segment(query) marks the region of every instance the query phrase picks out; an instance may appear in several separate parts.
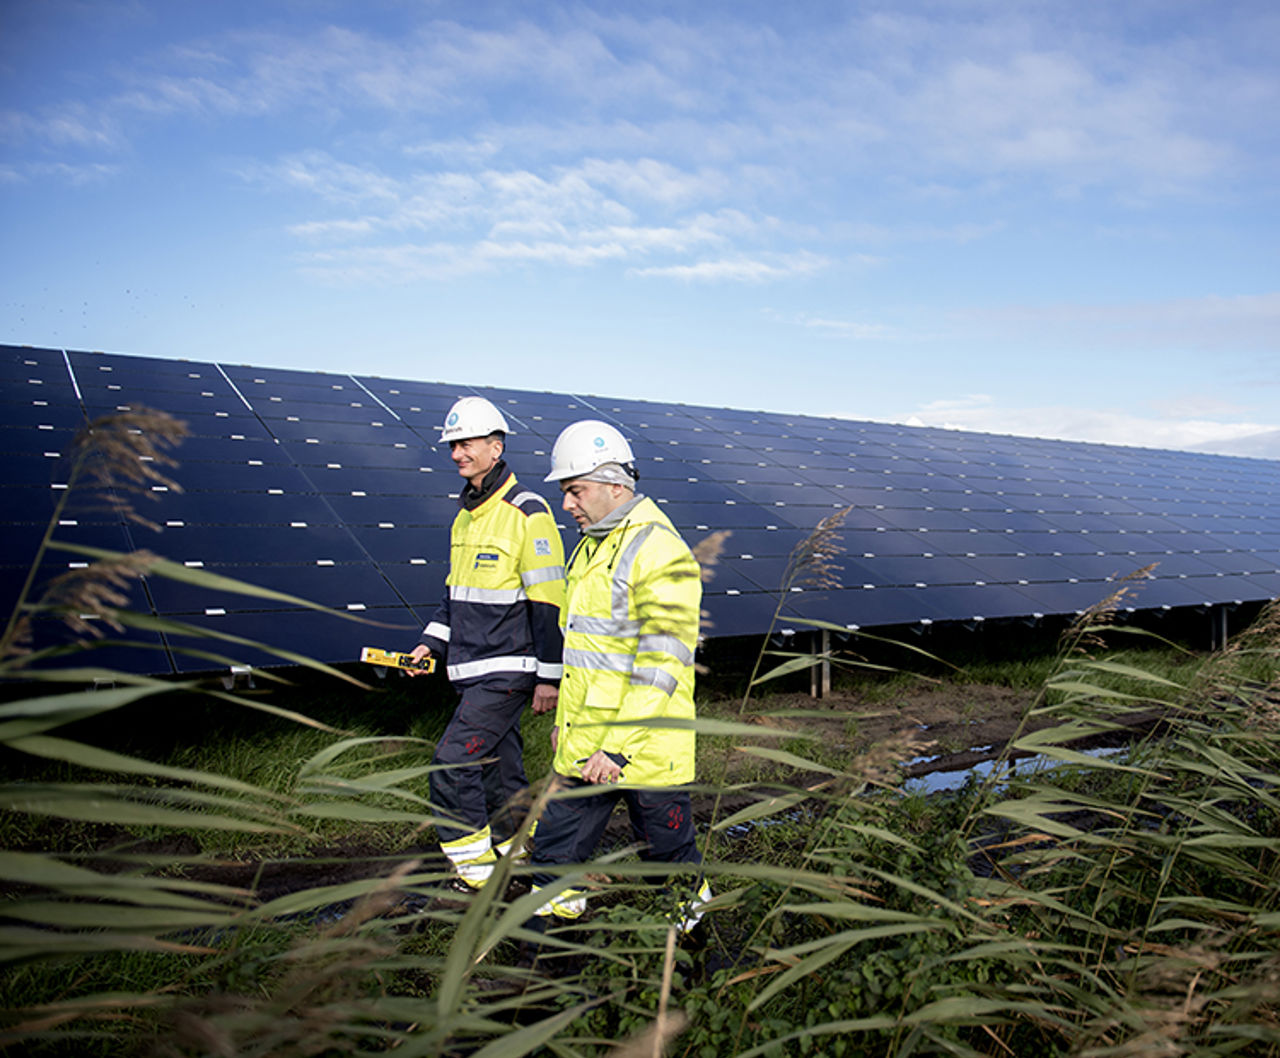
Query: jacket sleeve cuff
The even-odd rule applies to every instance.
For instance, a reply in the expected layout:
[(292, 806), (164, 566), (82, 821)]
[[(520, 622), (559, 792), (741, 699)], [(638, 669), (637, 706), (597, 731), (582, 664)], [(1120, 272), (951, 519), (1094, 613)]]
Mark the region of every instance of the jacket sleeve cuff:
[[(442, 659), (446, 657), (448, 649), (448, 627), (433, 625), (426, 626), (418, 642), (431, 650), (432, 654)], [(434, 633), (440, 628), (446, 634), (442, 637)]]

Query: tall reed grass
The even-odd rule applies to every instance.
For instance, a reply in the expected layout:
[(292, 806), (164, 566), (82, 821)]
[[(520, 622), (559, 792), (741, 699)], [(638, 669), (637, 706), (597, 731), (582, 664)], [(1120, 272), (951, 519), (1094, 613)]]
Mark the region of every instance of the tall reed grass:
[[(17, 631), (28, 616), (87, 611), (65, 594), (28, 600), (9, 622), (0, 676), (22, 687), (0, 710), (0, 741), (19, 778), (0, 782), (0, 802), (26, 843), (0, 851), (3, 898), (0, 1043), (13, 1053), (207, 1055), (737, 1056), (775, 1055), (1266, 1056), (1280, 1055), (1280, 611), (1273, 605), (1252, 628), (1180, 681), (1113, 652), (1140, 633), (1115, 625), (1116, 598), (1083, 615), (1063, 640), (1020, 730), (985, 779), (932, 799), (903, 794), (900, 763), (915, 751), (908, 738), (841, 759), (789, 723), (784, 733), (758, 721), (748, 693), (734, 718), (697, 720), (704, 742), (770, 768), (768, 780), (700, 788), (707, 873), (717, 894), (705, 917), (706, 945), (682, 944), (672, 923), (693, 882), (682, 870), (639, 863), (625, 836), (591, 862), (564, 868), (556, 884), (591, 891), (589, 919), (536, 938), (523, 925), (547, 894), (527, 893), (527, 867), (502, 859), (489, 886), (468, 900), (448, 891), (442, 862), (409, 847), (367, 876), (263, 900), (256, 886), (209, 882), (210, 857), (161, 836), (213, 829), (274, 843), (307, 842), (326, 822), (421, 832), (438, 814), (425, 795), (426, 763), (403, 738), (336, 731), (290, 707), (200, 684), (112, 674), (113, 687), (83, 690), (102, 670), (40, 670), (38, 646)], [(329, 734), (286, 783), (258, 784), (80, 739), (84, 723), (172, 694), (208, 695)], [(1160, 722), (1121, 753), (1085, 753), (1080, 740), (1113, 732), (1135, 713), (1156, 711)], [(797, 559), (796, 577), (832, 577), (838, 524), (824, 525)], [(114, 575), (189, 576), (202, 571), (99, 553)], [(765, 649), (756, 661), (754, 688), (815, 661)], [(148, 841), (96, 846), (84, 826), (148, 834)], [(126, 630), (140, 621), (103, 593), (94, 602)], [(541, 940), (545, 958), (529, 968), (521, 943)], [(539, 787), (526, 826), (557, 791)], [(233, 660), (238, 645), (224, 641), (208, 654)]]

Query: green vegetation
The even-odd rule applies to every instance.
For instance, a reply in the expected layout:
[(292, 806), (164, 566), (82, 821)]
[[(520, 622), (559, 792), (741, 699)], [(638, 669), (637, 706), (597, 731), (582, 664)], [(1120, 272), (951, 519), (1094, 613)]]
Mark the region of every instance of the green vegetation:
[[(793, 652), (763, 652), (746, 693), (706, 703), (698, 722), (707, 874), (716, 895), (704, 918), (706, 947), (685, 951), (672, 924), (693, 879), (637, 861), (624, 836), (591, 864), (566, 869), (559, 884), (592, 889), (592, 917), (539, 938), (521, 927), (544, 896), (524, 893), (525, 867), (501, 860), (492, 883), (469, 900), (450, 893), (432, 843), (425, 768), (448, 707), (426, 680), (365, 684), (354, 673), (313, 665), (263, 690), (81, 670), (38, 670), (21, 650), (25, 618), (101, 612), (122, 631), (141, 622), (99, 592), (88, 610), (84, 584), (62, 584), (59, 596), (24, 602), (5, 632), (0, 668), (8, 693), (0, 711), (3, 921), (0, 925), (0, 1044), (19, 1054), (628, 1056), (893, 1055), (1139, 1056), (1280, 1056), (1280, 609), (1273, 607), (1225, 650), (1205, 658), (1112, 623), (1119, 594), (1080, 618), (1050, 658), (951, 666), (915, 647), (888, 664), (885, 644), (856, 636), (834, 656), (845, 698), (816, 704), (773, 690), (814, 662)], [(910, 719), (921, 694), (951, 694), (958, 725), (978, 721), (979, 686), (1018, 691), (1010, 733), (987, 776), (945, 796), (902, 791), (900, 763), (920, 753), (923, 734)], [(82, 579), (100, 586), (126, 574), (121, 556), (97, 553)], [(546, 717), (526, 726), (531, 775), (546, 773)], [(1081, 739), (1107, 739), (1128, 723), (1129, 748), (1107, 756), (1084, 753)], [(816, 538), (808, 574), (826, 576), (834, 533)], [(148, 558), (146, 576), (203, 574)], [(544, 948), (531, 970), (521, 946), (540, 939)], [(556, 793), (536, 786), (532, 816)]]

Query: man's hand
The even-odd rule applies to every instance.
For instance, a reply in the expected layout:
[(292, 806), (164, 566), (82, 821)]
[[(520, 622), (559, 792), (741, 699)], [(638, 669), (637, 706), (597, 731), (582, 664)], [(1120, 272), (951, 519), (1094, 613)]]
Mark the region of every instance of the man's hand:
[(551, 729), (550, 736), (550, 742), (553, 755), (558, 751), (558, 742), (559, 728), (557, 724)]
[(534, 689), (531, 706), (533, 713), (538, 714), (556, 710), (558, 698), (558, 686), (553, 684), (537, 684)]
[(622, 768), (617, 764), (602, 750), (596, 750), (582, 766), (582, 777), (587, 783), (598, 784), (616, 783), (622, 777)]
[[(418, 644), (408, 655), (417, 661), (433, 656), (431, 650), (423, 644)], [(404, 672), (411, 677), (418, 677), (426, 674), (423, 670), (417, 669), (403, 669)]]

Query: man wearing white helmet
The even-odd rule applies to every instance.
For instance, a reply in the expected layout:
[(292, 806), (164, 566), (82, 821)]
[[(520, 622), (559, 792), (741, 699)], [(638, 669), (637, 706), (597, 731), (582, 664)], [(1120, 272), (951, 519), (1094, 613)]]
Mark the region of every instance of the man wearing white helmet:
[(441, 435), (465, 484), (451, 532), (451, 560), (444, 599), (411, 654), (417, 659), (432, 655), (446, 659), (448, 675), (461, 699), (437, 746), (430, 781), (431, 800), (436, 809), (456, 820), (458, 825), (437, 825), (442, 848), (458, 872), (459, 886), (477, 890), (489, 879), (498, 855), (512, 852), (516, 825), (509, 806), (527, 790), (520, 725), (522, 709), (531, 699), (534, 712), (554, 710), (562, 671), (559, 619), (564, 596), (564, 558), (562, 541), (546, 500), (520, 487), (502, 457), (509, 426), (499, 410), (483, 397), (464, 397), (450, 408)]
[[(694, 657), (699, 629), (701, 582), (699, 564), (669, 519), (654, 502), (637, 492), (633, 453), (622, 433), (606, 423), (587, 419), (566, 427), (553, 447), (551, 472), (545, 480), (559, 482), (565, 510), (574, 517), (583, 535), (566, 568), (566, 600), (562, 612), (564, 673), (553, 732), (554, 770), (562, 786), (599, 788), (596, 795), (551, 800), (539, 824), (532, 859), (535, 890), (552, 884), (556, 875), (536, 868), (580, 862), (595, 849), (618, 798), (624, 798), (642, 857), (651, 861), (700, 864), (687, 785), (694, 779), (695, 734), (691, 729), (650, 726), (645, 721), (664, 718), (694, 719)], [(532, 928), (556, 919), (572, 921), (585, 912), (585, 894), (569, 888), (556, 894), (538, 910)], [(710, 892), (702, 881), (696, 900), (681, 911), (683, 929), (692, 929)]]

